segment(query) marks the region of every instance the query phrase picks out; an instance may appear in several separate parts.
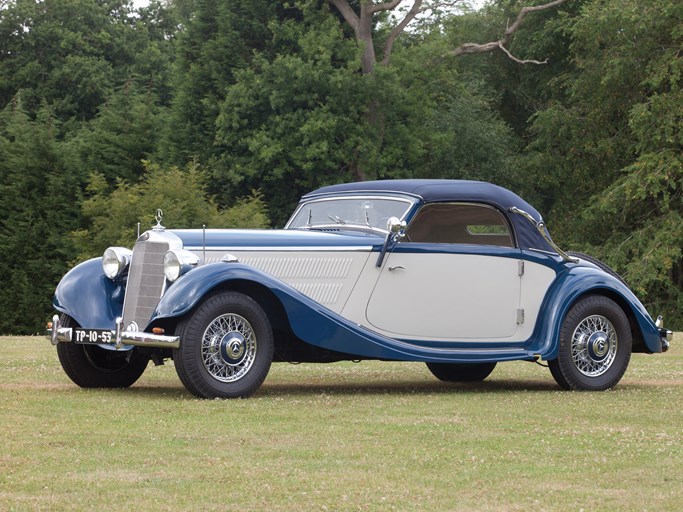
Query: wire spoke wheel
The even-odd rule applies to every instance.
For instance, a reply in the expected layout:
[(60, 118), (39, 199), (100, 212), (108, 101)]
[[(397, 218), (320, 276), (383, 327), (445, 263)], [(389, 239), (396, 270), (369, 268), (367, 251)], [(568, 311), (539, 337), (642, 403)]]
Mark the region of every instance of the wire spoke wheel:
[(177, 332), (181, 340), (180, 347), (174, 350), (173, 360), (180, 380), (191, 393), (202, 398), (243, 398), (252, 395), (260, 386), (268, 374), (272, 360), (274, 345), (273, 332), (268, 317), (262, 307), (248, 295), (232, 291), (224, 291), (206, 297), (196, 309), (179, 323)]
[(631, 354), (632, 334), (628, 319), (623, 309), (614, 301), (608, 297), (597, 295), (589, 295), (576, 302), (571, 308), (564, 319), (559, 334), (558, 357), (547, 362), (554, 378), (561, 387), (568, 390), (589, 390), (596, 391), (609, 389), (618, 383), (627, 369)]
[(580, 373), (589, 377), (594, 377), (602, 375), (610, 368), (616, 357), (618, 346), (618, 340), (614, 326), (607, 318), (601, 315), (593, 315), (586, 318), (578, 325), (573, 334), (571, 346), (572, 359)]
[(257, 341), (255, 333), (249, 322), (242, 316), (235, 314), (225, 314), (213, 320), (209, 325), (204, 333), (202, 340), (202, 358), (205, 368), (213, 377), (222, 382), (233, 382), (238, 380), (248, 373), (254, 362), (257, 349)]

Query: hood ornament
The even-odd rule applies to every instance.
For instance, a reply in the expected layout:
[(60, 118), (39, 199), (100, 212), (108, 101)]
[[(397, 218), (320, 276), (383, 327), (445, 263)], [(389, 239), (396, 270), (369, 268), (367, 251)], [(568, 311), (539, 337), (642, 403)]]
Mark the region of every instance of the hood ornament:
[(155, 219), (157, 223), (153, 228), (153, 230), (163, 230), (166, 228), (160, 224), (163, 218), (163, 212), (161, 209), (157, 209), (155, 216)]

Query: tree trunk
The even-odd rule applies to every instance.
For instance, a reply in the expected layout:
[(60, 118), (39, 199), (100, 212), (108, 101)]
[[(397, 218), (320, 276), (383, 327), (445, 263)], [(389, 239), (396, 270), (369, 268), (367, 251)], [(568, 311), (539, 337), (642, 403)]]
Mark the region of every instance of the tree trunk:
[(370, 74), (374, 71), (374, 67), (376, 62), (376, 57), (373, 40), (372, 30), (373, 14), (370, 9), (372, 5), (370, 1), (361, 1), (361, 12), (356, 35), (357, 41), (362, 45), (361, 64), (361, 69), (363, 74)]

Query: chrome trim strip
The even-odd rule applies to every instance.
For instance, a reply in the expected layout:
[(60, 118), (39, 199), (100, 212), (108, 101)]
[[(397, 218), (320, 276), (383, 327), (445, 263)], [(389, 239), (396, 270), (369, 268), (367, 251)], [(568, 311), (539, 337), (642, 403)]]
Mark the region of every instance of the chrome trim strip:
[(399, 191), (383, 190), (359, 189), (360, 190), (327, 192), (315, 194), (311, 192), (302, 197), (306, 202), (327, 199), (350, 198), (366, 198), (370, 197), (374, 198), (397, 199), (405, 200), (413, 202), (417, 202), (422, 199), (421, 195), (415, 193)]
[(558, 254), (554, 252), (544, 250), (535, 248), (530, 248), (527, 250), (531, 251), (549, 255), (553, 256), (557, 256)]
[[(217, 251), (227, 251), (238, 252), (242, 251), (261, 252), (371, 252), (374, 246), (346, 246), (332, 247), (326, 246), (304, 247), (256, 247), (224, 246), (211, 246), (206, 248), (208, 252)], [(186, 246), (185, 249), (191, 251), (198, 251), (203, 248), (199, 246)]]
[(123, 323), (123, 318), (117, 316), (116, 323), (116, 329), (113, 333), (115, 336), (115, 347), (119, 349), (126, 345), (166, 348), (179, 348), (180, 344), (180, 340), (178, 336), (171, 336), (159, 335), (145, 332), (124, 330)]
[(578, 258), (571, 257), (556, 245), (552, 239), (543, 220), (536, 221), (532, 215), (525, 211), (513, 206), (509, 208), (509, 211), (523, 216), (532, 224), (551, 247), (566, 261), (574, 263), (578, 263), (579, 262)]
[(52, 329), (47, 329), (46, 336), (51, 342), (55, 346), (60, 342), (72, 342), (72, 328), (68, 327), (61, 327), (61, 323), (58, 315), (55, 314), (52, 319)]
[(381, 192), (375, 195), (370, 191), (355, 191), (347, 195), (338, 192), (327, 194), (322, 194), (314, 196), (309, 196), (299, 204), (288, 220), (283, 229), (286, 230), (299, 228), (289, 228), (293, 220), (304, 206), (312, 203), (333, 201), (335, 200), (374, 199), (398, 201), (409, 204), (401, 218), (403, 220), (412, 207), (419, 201), (420, 197), (416, 195), (403, 193), (398, 193), (395, 195), (390, 195), (385, 192)]
[(143, 347), (172, 348), (180, 348), (180, 340), (178, 336), (172, 336), (158, 335), (142, 332), (125, 331), (127, 332), (122, 333), (122, 345), (130, 345)]

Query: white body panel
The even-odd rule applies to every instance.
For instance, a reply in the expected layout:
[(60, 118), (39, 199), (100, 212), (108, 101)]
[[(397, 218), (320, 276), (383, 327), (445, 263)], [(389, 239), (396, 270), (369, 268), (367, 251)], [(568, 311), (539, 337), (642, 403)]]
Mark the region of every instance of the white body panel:
[(542, 302), (550, 286), (556, 277), (555, 271), (548, 267), (534, 262), (524, 261), (524, 274), (522, 278), (521, 297), (520, 303), (525, 315), (525, 320), (518, 331), (516, 336), (520, 341), (528, 339), (532, 333), (540, 314)]
[[(228, 253), (234, 256), (242, 263), (261, 270), (286, 283), (310, 298), (349, 320), (388, 337), (410, 340), (451, 341), (524, 341), (530, 337), (539, 314), (541, 303), (555, 275), (553, 269), (526, 260), (523, 276), (519, 276), (519, 260), (494, 256), (450, 253), (388, 253), (381, 268), (375, 266), (378, 254), (366, 249), (343, 250), (324, 248), (309, 248), (305, 251), (230, 248), (224, 246), (219, 250), (206, 250), (207, 263), (219, 261)], [(518, 309), (524, 309), (524, 322), (518, 323)]]
[[(519, 260), (494, 256), (455, 254), (397, 253), (387, 255), (382, 269), (375, 267), (376, 253), (368, 260), (362, 275), (342, 312), (342, 316), (386, 336), (408, 340), (453, 341), (522, 342), (530, 337), (537, 321), (543, 299), (556, 274), (551, 268), (525, 260), (523, 276), (519, 276)], [(517, 323), (517, 308), (524, 310), (524, 322)], [(394, 266), (405, 267), (390, 270)]]
[(494, 339), (512, 337), (517, 329), (517, 313), (520, 297), (520, 277), (518, 271), (518, 259), (464, 254), (397, 253), (388, 255), (381, 274), (367, 306), (367, 320), (373, 326), (401, 338), (452, 339)]
[(321, 248), (314, 248), (305, 251), (269, 250), (221, 248), (217, 251), (206, 250), (206, 263), (218, 262), (228, 253), (236, 257), (239, 262), (260, 270), (286, 283), (310, 298), (339, 314), (349, 297), (370, 254), (370, 249), (344, 251)]

